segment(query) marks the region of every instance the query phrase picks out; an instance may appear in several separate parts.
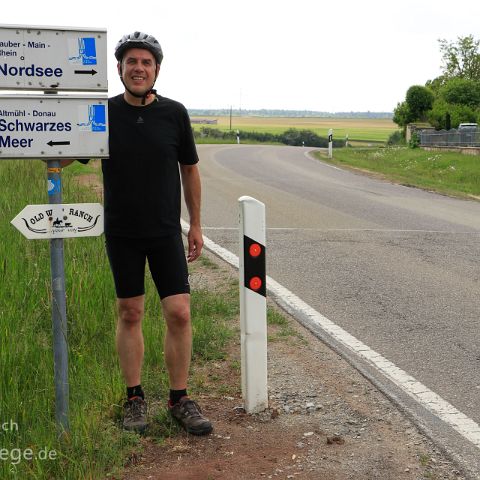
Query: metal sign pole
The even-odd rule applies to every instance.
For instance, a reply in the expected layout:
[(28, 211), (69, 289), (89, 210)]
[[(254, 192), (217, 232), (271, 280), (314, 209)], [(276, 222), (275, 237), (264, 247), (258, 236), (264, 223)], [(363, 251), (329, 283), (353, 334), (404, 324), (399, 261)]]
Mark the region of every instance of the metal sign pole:
[[(56, 423), (60, 435), (69, 434), (69, 422), (68, 418), (69, 404), (68, 361), (66, 305), (64, 259), (63, 238), (51, 238), (50, 242), (51, 268), (52, 300), (52, 316), (54, 363)], [(62, 204), (60, 161), (56, 160), (48, 160), (47, 167), (49, 204)]]

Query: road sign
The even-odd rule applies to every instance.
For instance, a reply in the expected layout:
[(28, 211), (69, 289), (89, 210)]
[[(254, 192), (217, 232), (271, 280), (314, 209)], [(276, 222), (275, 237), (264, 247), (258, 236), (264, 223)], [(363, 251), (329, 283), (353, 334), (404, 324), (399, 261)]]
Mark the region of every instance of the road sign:
[(55, 27), (8, 25), (0, 25), (0, 88), (4, 89), (51, 90), (104, 91), (108, 90), (107, 79), (107, 37), (106, 30), (98, 29), (86, 29), (78, 30), (65, 27)]
[(108, 158), (108, 102), (107, 97), (99, 97), (47, 95), (36, 96), (32, 95), (1, 95), (0, 100), (0, 159), (27, 158)]
[[(29, 205), (24, 208), (11, 222), (27, 239), (47, 239), (98, 236), (102, 234), (104, 224), (103, 209), (102, 205), (95, 203), (85, 203), (81, 204), (59, 204)], [(49, 186), (49, 194), (51, 187)]]

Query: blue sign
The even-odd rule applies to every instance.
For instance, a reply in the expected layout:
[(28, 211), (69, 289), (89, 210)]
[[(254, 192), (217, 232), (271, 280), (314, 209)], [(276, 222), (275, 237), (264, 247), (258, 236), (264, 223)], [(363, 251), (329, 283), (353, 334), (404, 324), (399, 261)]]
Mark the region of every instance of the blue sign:
[(79, 38), (80, 46), (80, 52), (82, 56), (82, 61), (83, 65), (97, 65), (96, 51), (95, 38)]
[(48, 195), (54, 195), (60, 193), (61, 189), (61, 180), (59, 179), (48, 179)]
[(102, 132), (106, 132), (106, 106), (103, 104), (92, 104), (79, 109), (79, 121), (78, 125), (80, 131)]
[(92, 131), (106, 132), (106, 109), (105, 105), (90, 105), (91, 112), (92, 124)]
[(97, 65), (97, 58), (95, 38), (91, 37), (80, 37), (74, 42), (70, 40), (69, 45), (70, 56), (69, 57), (69, 62), (73, 64), (90, 65)]

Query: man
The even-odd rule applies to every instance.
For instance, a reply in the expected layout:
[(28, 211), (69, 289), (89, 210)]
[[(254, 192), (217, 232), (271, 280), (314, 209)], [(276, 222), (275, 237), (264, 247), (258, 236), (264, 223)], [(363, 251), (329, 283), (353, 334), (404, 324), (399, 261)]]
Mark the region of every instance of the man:
[[(124, 407), (124, 429), (142, 432), (147, 428), (147, 408), (141, 384), (141, 373), (144, 351), (142, 324), (144, 312), (144, 285), (145, 265), (147, 261), (159, 295), (166, 324), (164, 354), (170, 382), (169, 411), (187, 432), (198, 435), (209, 434), (213, 426), (202, 414), (198, 404), (189, 397), (187, 391), (188, 372), (191, 358), (192, 334), (190, 312), (190, 292), (187, 263), (196, 260), (201, 253), (203, 242), (200, 220), (201, 183), (197, 165), (198, 159), (187, 110), (181, 104), (159, 95), (153, 89), (163, 57), (160, 45), (153, 36), (138, 31), (123, 37), (118, 43), (115, 50), (118, 72), (125, 89), (124, 93), (109, 99), (109, 130), (110, 158), (103, 160), (106, 248), (115, 282), (118, 310), (116, 342), (120, 365), (127, 387), (127, 401)], [(185, 202), (189, 213), (188, 254), (185, 258), (180, 225), (181, 180), (183, 186)]]

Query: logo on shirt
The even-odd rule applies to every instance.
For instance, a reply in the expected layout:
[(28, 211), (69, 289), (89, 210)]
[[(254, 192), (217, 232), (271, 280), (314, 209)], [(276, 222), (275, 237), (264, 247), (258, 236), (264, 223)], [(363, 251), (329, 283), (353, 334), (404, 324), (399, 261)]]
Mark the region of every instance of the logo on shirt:
[(144, 122), (145, 121), (143, 119), (140, 115), (137, 119), (136, 123), (139, 124), (143, 124)]

